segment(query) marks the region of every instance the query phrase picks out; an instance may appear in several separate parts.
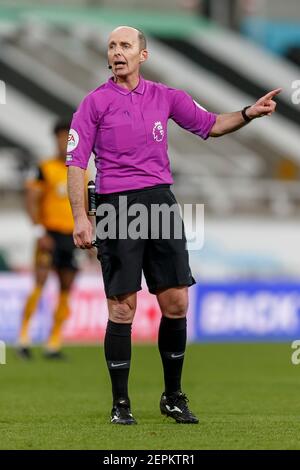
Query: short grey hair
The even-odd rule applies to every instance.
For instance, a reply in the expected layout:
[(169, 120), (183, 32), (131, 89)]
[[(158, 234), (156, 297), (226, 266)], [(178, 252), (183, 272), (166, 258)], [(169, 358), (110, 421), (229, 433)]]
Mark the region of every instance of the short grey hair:
[(147, 47), (147, 41), (145, 35), (141, 30), (137, 29), (138, 33), (138, 41), (139, 39), (140, 50), (146, 49)]

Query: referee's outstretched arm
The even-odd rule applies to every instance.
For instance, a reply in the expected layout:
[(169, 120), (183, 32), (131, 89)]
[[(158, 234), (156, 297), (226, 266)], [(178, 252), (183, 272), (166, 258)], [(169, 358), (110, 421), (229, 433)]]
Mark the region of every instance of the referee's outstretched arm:
[(276, 102), (272, 99), (283, 90), (281, 88), (277, 88), (259, 99), (254, 105), (245, 108), (242, 112), (240, 111), (231, 113), (227, 113), (218, 115), (216, 121), (211, 130), (209, 135), (213, 137), (218, 137), (235, 131), (246, 125), (249, 122), (254, 119), (265, 116), (271, 116), (276, 108)]

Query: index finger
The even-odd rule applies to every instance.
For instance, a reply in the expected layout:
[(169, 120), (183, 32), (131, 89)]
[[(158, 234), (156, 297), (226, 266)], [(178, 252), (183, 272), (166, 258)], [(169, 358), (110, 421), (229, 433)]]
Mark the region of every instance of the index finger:
[(275, 89), (271, 91), (264, 96), (264, 99), (271, 99), (275, 96), (279, 94), (282, 90), (282, 88), (279, 88)]

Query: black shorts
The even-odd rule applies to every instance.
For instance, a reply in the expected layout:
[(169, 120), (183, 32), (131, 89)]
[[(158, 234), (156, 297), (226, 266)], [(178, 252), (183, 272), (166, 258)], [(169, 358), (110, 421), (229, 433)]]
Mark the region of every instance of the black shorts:
[(74, 271), (78, 269), (75, 255), (76, 249), (73, 239), (73, 234), (66, 234), (54, 231), (46, 231), (49, 235), (54, 241), (54, 247), (52, 253), (52, 267), (55, 269), (69, 269)]
[[(159, 224), (151, 224), (155, 218), (151, 216), (151, 206), (163, 204), (178, 208), (176, 200), (168, 185), (159, 185), (154, 187), (103, 195), (97, 195), (97, 203), (98, 207), (96, 220), (97, 226), (97, 235), (98, 257), (101, 263), (106, 295), (108, 298), (141, 290), (142, 270), (150, 292), (154, 294), (161, 289), (182, 286), (192, 286), (195, 282), (190, 270), (188, 252), (186, 246), (186, 239), (182, 220), (179, 213), (175, 215), (171, 213), (170, 235), (166, 238), (162, 229), (162, 217), (160, 217)], [(121, 220), (121, 215), (125, 211), (119, 206), (122, 195), (127, 197), (127, 210), (135, 204), (142, 204), (147, 209), (148, 217), (147, 223), (143, 226), (144, 235), (136, 239), (129, 237), (121, 238), (119, 229), (121, 224), (124, 230), (124, 224)], [(115, 211), (114, 217), (116, 229), (116, 236), (104, 239), (103, 234), (108, 231), (103, 222), (109, 213), (105, 212), (99, 216), (99, 205), (104, 210), (106, 204), (111, 204)], [(181, 224), (182, 230), (180, 238), (175, 234), (174, 225), (175, 220)], [(127, 229), (136, 217), (127, 214)], [(144, 238), (147, 231), (148, 237)]]

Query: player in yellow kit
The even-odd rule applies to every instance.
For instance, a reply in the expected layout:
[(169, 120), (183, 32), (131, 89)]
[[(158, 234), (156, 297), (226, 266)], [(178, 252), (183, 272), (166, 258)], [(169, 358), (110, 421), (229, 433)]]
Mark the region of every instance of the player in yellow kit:
[(63, 325), (69, 314), (69, 294), (77, 269), (75, 258), (75, 247), (72, 234), (73, 230), (73, 219), (67, 193), (67, 170), (65, 164), (69, 127), (69, 123), (60, 121), (56, 125), (54, 130), (57, 146), (57, 154), (52, 158), (40, 163), (36, 170), (35, 175), (26, 182), (26, 202), (28, 213), (34, 225), (33, 230), (36, 236), (35, 261), (35, 285), (25, 304), (18, 343), (18, 355), (29, 360), (32, 356), (30, 346), (29, 329), (30, 321), (36, 310), (46, 281), (50, 270), (54, 269), (59, 277), (60, 291), (57, 305), (53, 318), (53, 325), (45, 349), (45, 357), (50, 358), (62, 358), (61, 346), (62, 342), (61, 334)]

